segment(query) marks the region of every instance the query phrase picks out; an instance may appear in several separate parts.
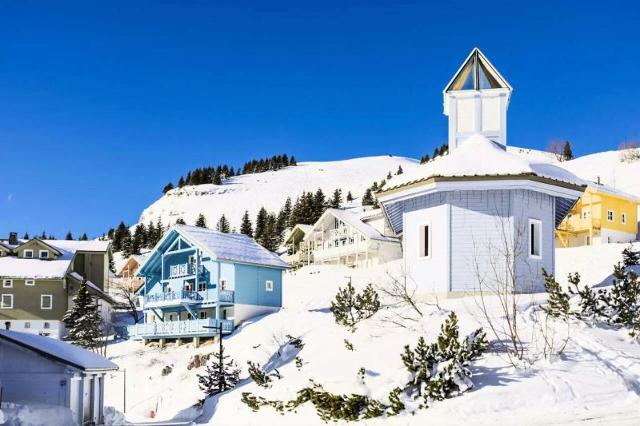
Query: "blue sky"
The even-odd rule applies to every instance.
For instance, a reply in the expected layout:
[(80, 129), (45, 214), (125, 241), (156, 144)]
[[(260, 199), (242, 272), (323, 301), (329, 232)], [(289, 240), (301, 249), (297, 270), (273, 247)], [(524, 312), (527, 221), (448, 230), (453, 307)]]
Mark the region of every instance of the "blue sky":
[(79, 2), (75, 3), (20, 1), (0, 5), (0, 184), (0, 237), (12, 230), (34, 234), (45, 230), (61, 238), (67, 230), (97, 236), (122, 220), (134, 223), (142, 209), (160, 196), (163, 185), (192, 168), (224, 162), (240, 165), (247, 159), (287, 152), (303, 160), (327, 160), (386, 153), (418, 157), (446, 141), (446, 119), (442, 114), (442, 89), (473, 46), (479, 46), (515, 89), (509, 112), (509, 144), (544, 149), (555, 138), (569, 139), (578, 155), (615, 148), (624, 140), (640, 140), (638, 6), (633, 3), (539, 2), (378, 2), (374, 1), (270, 2)]

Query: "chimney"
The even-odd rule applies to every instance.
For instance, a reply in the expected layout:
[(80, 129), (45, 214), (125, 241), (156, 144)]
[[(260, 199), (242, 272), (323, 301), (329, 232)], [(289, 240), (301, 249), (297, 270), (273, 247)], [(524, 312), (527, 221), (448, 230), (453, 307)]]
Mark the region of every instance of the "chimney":
[(18, 236), (17, 232), (10, 232), (9, 235), (9, 241), (8, 241), (10, 245), (18, 245)]

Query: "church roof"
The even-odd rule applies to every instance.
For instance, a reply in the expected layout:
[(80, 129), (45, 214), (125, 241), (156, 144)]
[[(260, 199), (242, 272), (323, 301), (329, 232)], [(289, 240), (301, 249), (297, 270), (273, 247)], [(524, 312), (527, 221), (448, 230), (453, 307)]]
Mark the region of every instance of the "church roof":
[(464, 90), (508, 89), (513, 90), (509, 84), (478, 48), (474, 48), (462, 65), (451, 80), (447, 85), (444, 92)]
[(531, 177), (543, 178), (561, 185), (563, 184), (578, 187), (584, 187), (587, 183), (565, 169), (549, 163), (534, 161), (507, 151), (502, 147), (480, 134), (474, 134), (468, 138), (456, 149), (449, 154), (435, 159), (422, 165), (416, 169), (394, 178), (393, 185), (386, 188), (378, 194), (383, 196), (393, 192), (397, 192), (408, 186), (413, 186), (427, 181), (431, 179), (446, 178), (450, 180), (473, 180), (478, 178)]

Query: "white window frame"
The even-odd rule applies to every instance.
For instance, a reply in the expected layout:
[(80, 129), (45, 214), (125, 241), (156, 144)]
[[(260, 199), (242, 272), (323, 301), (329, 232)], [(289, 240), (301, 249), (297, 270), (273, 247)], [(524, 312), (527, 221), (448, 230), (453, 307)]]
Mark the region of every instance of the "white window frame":
[(3, 279), (2, 282), (2, 288), (13, 288), (13, 279)]
[(273, 280), (266, 280), (265, 283), (265, 291), (269, 292), (273, 292), (274, 290), (274, 284)]
[[(541, 259), (543, 254), (542, 245), (542, 221), (537, 219), (530, 218), (528, 221), (528, 227), (527, 231), (528, 237), (528, 249), (529, 257), (535, 259)], [(532, 242), (535, 242), (535, 240), (532, 240), (533, 235), (531, 230), (532, 225), (538, 226), (537, 227), (538, 249), (538, 254), (532, 253)]]
[(626, 224), (626, 214), (627, 213), (623, 212), (621, 214), (621, 222), (622, 224)]
[[(33, 250), (29, 249), (25, 249), (23, 252), (23, 258), (33, 259)], [(30, 256), (27, 256), (27, 253), (30, 253)]]
[(207, 319), (207, 312), (205, 311), (200, 311), (199, 314), (199, 319)]
[[(39, 250), (39, 259), (49, 259), (49, 250)], [(46, 253), (46, 256), (43, 256), (43, 253)]]
[[(423, 260), (431, 259), (433, 251), (432, 241), (433, 229), (430, 222), (424, 222), (418, 225), (418, 251), (417, 255), (419, 259), (425, 259)], [(428, 253), (423, 254), (424, 242), (424, 229), (426, 226), (428, 229), (428, 239), (427, 243), (428, 247)]]
[(608, 222), (614, 222), (615, 218), (613, 210), (607, 210), (607, 218)]
[(220, 278), (219, 281), (219, 286), (220, 286), (219, 290), (227, 290), (227, 286), (228, 282), (226, 278)]
[[(13, 309), (14, 305), (14, 295), (12, 294), (0, 294), (0, 309)], [(11, 300), (9, 305), (5, 305), (5, 297), (7, 297)]]
[[(42, 294), (40, 298), (41, 299), (40, 302), (41, 310), (52, 310), (53, 308), (53, 295), (49, 294)], [(45, 308), (44, 301), (47, 297), (49, 300), (49, 306)]]
[(35, 280), (33, 279), (25, 279), (25, 286), (35, 286)]

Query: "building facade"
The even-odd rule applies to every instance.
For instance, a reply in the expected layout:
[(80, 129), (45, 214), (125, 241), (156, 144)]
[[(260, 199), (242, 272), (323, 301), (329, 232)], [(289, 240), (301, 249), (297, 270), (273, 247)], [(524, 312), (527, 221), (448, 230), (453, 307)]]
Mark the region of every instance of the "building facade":
[(265, 249), (249, 237), (241, 234), (227, 234), (203, 228), (176, 224), (162, 239), (152, 251), (138, 271), (138, 275), (144, 278), (145, 282), (139, 292), (144, 298), (144, 323), (128, 327), (131, 338), (147, 340), (160, 340), (162, 344), (167, 339), (193, 339), (197, 345), (204, 338), (216, 336), (222, 326), (222, 333), (231, 333), (238, 324), (255, 316), (280, 310), (282, 303), (282, 273), (289, 266), (275, 254)]
[(624, 243), (637, 240), (638, 232), (638, 209), (640, 202), (637, 197), (599, 184), (590, 184), (583, 195), (576, 203), (568, 215), (561, 223), (556, 231), (556, 242), (559, 247), (572, 247), (588, 245), (612, 243)]
[(449, 154), (422, 165), (417, 171), (405, 174), (376, 196), (395, 234), (402, 236), (404, 269), (408, 282), (415, 283), (419, 294), (445, 294), (473, 292), (480, 290), (492, 292), (509, 289), (524, 292), (540, 291), (543, 287), (542, 268), (554, 273), (554, 231), (584, 191), (584, 182), (565, 170), (547, 163), (537, 163), (506, 151), (506, 112), (512, 88), (478, 49), (474, 49), (445, 89), (445, 115), (449, 116)]
[(0, 328), (8, 329), (60, 338), (66, 334), (62, 318), (65, 312), (73, 306), (73, 299), (81, 283), (86, 280), (90, 292), (94, 295), (100, 308), (102, 318), (109, 323), (113, 301), (104, 291), (104, 287), (108, 281), (110, 252), (110, 243), (105, 241), (42, 240), (36, 238), (29, 240), (18, 240), (13, 234), (10, 239), (0, 242), (3, 248), (0, 258)]

